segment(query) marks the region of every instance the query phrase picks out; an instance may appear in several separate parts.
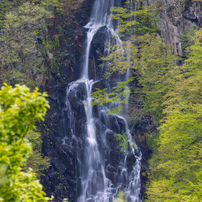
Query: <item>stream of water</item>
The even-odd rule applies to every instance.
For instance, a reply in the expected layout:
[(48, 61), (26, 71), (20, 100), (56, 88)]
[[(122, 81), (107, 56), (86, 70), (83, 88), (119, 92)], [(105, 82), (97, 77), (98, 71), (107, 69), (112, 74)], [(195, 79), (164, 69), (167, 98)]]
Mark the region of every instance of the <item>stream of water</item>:
[[(121, 5), (121, 0), (99, 0), (95, 0), (89, 23), (85, 27), (87, 34), (86, 43), (84, 53), (84, 59), (80, 79), (69, 84), (67, 90), (67, 98), (66, 103), (69, 114), (68, 116), (71, 133), (73, 136), (75, 133), (75, 122), (70, 103), (68, 99), (71, 93), (77, 95), (81, 88), (83, 93), (79, 101), (83, 103), (86, 119), (84, 142), (83, 151), (80, 157), (78, 157), (80, 178), (78, 185), (79, 188), (77, 202), (112, 202), (120, 190), (125, 193), (125, 197), (128, 202), (141, 202), (140, 195), (141, 182), (140, 181), (141, 159), (141, 151), (137, 148), (131, 147), (127, 151), (121, 152), (114, 152), (111, 145), (109, 147), (109, 137), (112, 133), (112, 137), (116, 132), (123, 134), (126, 134), (128, 138), (128, 145), (133, 145), (134, 143), (127, 122), (125, 118), (116, 114), (108, 115), (107, 112), (113, 105), (107, 106), (98, 106), (98, 116), (94, 117), (93, 108), (90, 104), (92, 101), (91, 92), (92, 94), (93, 85), (99, 80), (93, 80), (89, 79), (89, 61), (91, 46), (94, 36), (98, 33), (101, 28), (105, 27), (109, 34), (106, 34), (105, 41), (106, 46), (105, 51), (110, 43), (110, 35), (115, 35), (115, 39), (116, 43), (121, 43), (121, 41), (115, 33), (116, 23), (110, 17), (111, 12), (110, 8), (116, 5)], [(100, 140), (98, 140), (98, 135), (99, 133)], [(116, 82), (120, 81), (118, 77)], [(128, 73), (125, 77), (127, 80)], [(99, 122), (100, 127), (97, 126)]]

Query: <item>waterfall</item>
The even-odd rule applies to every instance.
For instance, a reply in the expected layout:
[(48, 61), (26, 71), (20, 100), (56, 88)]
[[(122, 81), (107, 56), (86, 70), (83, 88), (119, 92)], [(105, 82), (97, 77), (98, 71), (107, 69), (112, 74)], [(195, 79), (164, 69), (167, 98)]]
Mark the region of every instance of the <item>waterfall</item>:
[[(87, 35), (82, 66), (82, 72), (80, 78), (76, 81), (69, 83), (66, 96), (66, 106), (68, 113), (68, 129), (73, 139), (76, 138), (76, 123), (82, 125), (83, 125), (82, 137), (81, 138), (83, 142), (80, 146), (77, 158), (78, 162), (77, 198), (77, 202), (112, 202), (120, 190), (125, 193), (125, 197), (128, 202), (141, 202), (140, 196), (141, 181), (140, 183), (141, 157), (140, 149), (130, 146), (127, 151), (121, 152), (118, 146), (114, 136), (115, 133), (126, 134), (128, 138), (128, 145), (133, 145), (133, 141), (126, 119), (123, 117), (115, 114), (109, 115), (107, 113), (111, 106), (97, 106), (97, 111), (95, 114), (94, 109), (91, 105), (92, 101), (91, 94), (94, 86), (99, 80), (95, 80), (89, 79), (89, 60), (91, 47), (94, 36), (98, 33), (101, 28), (105, 27), (107, 31), (105, 42), (106, 45), (105, 50), (107, 50), (107, 45), (110, 45), (110, 37), (114, 34), (116, 43), (121, 43), (121, 41), (114, 31), (116, 27), (115, 23), (110, 17), (111, 12), (109, 8), (121, 4), (121, 0), (99, 0), (95, 0), (89, 23), (85, 27), (87, 30)], [(77, 107), (79, 112), (84, 111), (85, 117), (81, 117), (82, 121), (76, 120), (73, 109)], [(123, 78), (127, 79), (128, 74)], [(108, 83), (109, 89), (110, 87), (110, 83)]]

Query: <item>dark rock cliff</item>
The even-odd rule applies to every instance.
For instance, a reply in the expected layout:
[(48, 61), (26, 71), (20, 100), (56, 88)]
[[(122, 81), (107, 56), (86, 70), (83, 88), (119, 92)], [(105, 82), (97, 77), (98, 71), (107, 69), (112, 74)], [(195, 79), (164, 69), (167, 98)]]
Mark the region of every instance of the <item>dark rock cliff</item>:
[[(40, 126), (43, 138), (43, 147), (42, 152), (50, 158), (50, 167), (44, 172), (44, 176), (41, 177), (41, 181), (44, 187), (44, 191), (50, 196), (53, 195), (56, 201), (62, 201), (63, 198), (67, 198), (71, 201), (75, 201), (77, 168), (75, 163), (76, 159), (76, 152), (80, 149), (74, 146), (75, 142), (71, 140), (72, 144), (63, 145), (62, 138), (64, 138), (71, 128), (68, 128), (69, 123), (65, 123), (66, 110), (66, 90), (68, 83), (69, 83), (79, 78), (80, 74), (80, 69), (81, 57), (83, 49), (83, 44), (85, 39), (83, 26), (89, 21), (89, 17), (93, 2), (92, 0), (84, 0), (79, 8), (79, 10), (74, 12), (70, 23), (64, 19), (69, 16), (55, 16), (54, 25), (48, 28), (51, 36), (58, 35), (58, 30), (54, 29), (59, 26), (63, 27), (63, 34), (60, 34), (59, 40), (61, 45), (55, 54), (56, 62), (53, 67), (50, 67), (50, 79), (46, 81), (45, 89), (49, 95), (48, 99), (50, 107), (45, 118), (45, 122)], [(70, 101), (75, 104), (75, 113), (77, 113), (79, 122), (78, 125), (82, 124), (85, 110), (76, 104), (74, 95)], [(68, 133), (65, 142), (70, 142), (69, 138)], [(47, 65), (51, 65), (51, 62), (47, 61)], [(77, 133), (82, 129), (83, 128), (78, 128)]]
[(176, 54), (180, 54), (178, 55), (183, 56), (183, 45), (180, 39), (180, 37), (184, 30), (198, 29), (198, 27), (201, 27), (202, 19), (202, 2), (198, 1), (188, 0), (169, 0), (165, 1), (159, 0), (148, 0), (147, 4), (156, 3), (158, 8), (159, 8), (159, 18), (157, 22), (160, 31), (162, 36), (164, 39), (166, 44), (172, 44), (173, 46), (173, 52)]

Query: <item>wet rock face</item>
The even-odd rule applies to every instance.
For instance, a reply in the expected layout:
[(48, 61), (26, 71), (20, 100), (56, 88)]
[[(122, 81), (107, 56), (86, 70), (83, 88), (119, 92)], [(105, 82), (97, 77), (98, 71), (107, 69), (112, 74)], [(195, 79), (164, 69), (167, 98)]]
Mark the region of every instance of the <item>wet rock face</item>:
[[(172, 44), (173, 46), (173, 53), (183, 56), (183, 47), (180, 40), (180, 37), (184, 29), (185, 30), (196, 29), (196, 28), (201, 26), (202, 20), (202, 2), (191, 0), (171, 0), (167, 1), (160, 1), (159, 6), (159, 7), (163, 8), (158, 12), (162, 12), (158, 22), (158, 26), (160, 30), (162, 36), (167, 44)], [(150, 4), (158, 1), (154, 0), (150, 0), (149, 2)]]
[[(57, 22), (62, 24), (63, 30), (70, 34), (70, 39), (66, 39), (65, 36), (60, 38), (62, 44), (64, 41), (68, 42), (68, 47), (67, 45), (61, 45), (60, 50), (63, 55), (57, 65), (58, 73), (52, 73), (52, 80), (48, 81), (45, 87), (49, 96), (48, 99), (50, 107), (45, 118), (45, 122), (40, 127), (43, 138), (42, 152), (50, 158), (50, 167), (44, 172), (44, 176), (41, 177), (41, 181), (43, 185), (44, 189), (48, 196), (54, 195), (55, 201), (60, 202), (63, 198), (67, 198), (71, 201), (76, 201), (76, 189), (78, 168), (77, 155), (81, 155), (83, 144), (82, 135), (86, 129), (85, 126), (85, 112), (83, 104), (77, 100), (83, 100), (85, 95), (83, 85), (79, 86), (78, 92), (71, 91), (68, 96), (72, 107), (72, 115), (76, 116), (76, 123), (70, 121), (70, 116), (66, 101), (67, 89), (68, 84), (80, 77), (81, 61), (84, 39), (84, 30), (83, 26), (88, 22), (91, 9), (94, 1), (92, 0), (84, 0), (81, 7), (80, 12), (75, 14), (74, 21), (70, 24), (65, 24), (62, 22)], [(75, 139), (71, 136), (73, 131), (75, 134)], [(52, 34), (55, 35), (54, 26), (53, 28)], [(75, 126), (72, 131), (72, 125), (76, 124)]]
[[(102, 54), (104, 54), (105, 42), (105, 38), (107, 31), (106, 27), (102, 27), (96, 34), (93, 39), (91, 48), (90, 53), (89, 71), (89, 75), (90, 79), (97, 79), (102, 78), (104, 70), (102, 66), (99, 66), (102, 62), (98, 60), (105, 55)], [(95, 64), (96, 62), (96, 66)]]
[(78, 161), (77, 157), (82, 155), (83, 147), (83, 135), (86, 130), (86, 119), (84, 105), (82, 101), (84, 100), (86, 95), (84, 85), (80, 84), (74, 88), (70, 88), (66, 85), (59, 86), (55, 89), (50, 87), (49, 94), (49, 102), (51, 107), (47, 115), (42, 134), (44, 134), (43, 147), (43, 153), (49, 157), (51, 166), (44, 172), (45, 176), (42, 176), (41, 180), (44, 186), (44, 190), (49, 196), (52, 195), (55, 197), (55, 201), (62, 201), (63, 198), (67, 198), (71, 201), (75, 201), (76, 193), (76, 188), (78, 172)]

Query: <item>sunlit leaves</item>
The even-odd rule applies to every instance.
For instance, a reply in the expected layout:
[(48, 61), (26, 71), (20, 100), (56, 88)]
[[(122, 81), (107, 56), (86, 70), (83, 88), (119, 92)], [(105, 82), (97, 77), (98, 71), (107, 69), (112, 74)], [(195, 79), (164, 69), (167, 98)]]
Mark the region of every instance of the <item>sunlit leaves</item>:
[(43, 24), (42, 20), (46, 18), (51, 18), (51, 13), (45, 10), (45, 8), (41, 6), (30, 4), (28, 1), (21, 6), (15, 11), (11, 11), (6, 14), (5, 19), (5, 25), (3, 31), (2, 29), (0, 40), (1, 46), (0, 51), (1, 49), (0, 63), (2, 68), (9, 65), (13, 62), (21, 62), (27, 54), (36, 53), (36, 41), (35, 37), (39, 35), (41, 29)]
[(119, 192), (117, 198), (113, 201), (116, 202), (125, 202), (124, 195), (124, 193), (123, 192)]
[(130, 42), (132, 41), (124, 41), (120, 44), (117, 44), (111, 47), (111, 53), (108, 55), (102, 58), (102, 60), (106, 62), (108, 65), (108, 67), (105, 73), (105, 77), (107, 77), (107, 78), (113, 74), (114, 72), (118, 72), (120, 74), (125, 74), (127, 70), (131, 67), (132, 63), (130, 56), (131, 52), (135, 50), (132, 49), (134, 48), (132, 43)]
[(26, 135), (26, 137), (32, 145), (32, 149), (33, 151), (29, 156), (27, 160), (26, 160), (22, 166), (21, 166), (23, 171), (28, 171), (30, 167), (32, 168), (33, 172), (35, 172), (37, 176), (43, 175), (43, 171), (49, 167), (50, 166), (49, 159), (47, 156), (43, 157), (41, 152), (42, 148), (42, 140), (41, 135), (39, 132), (31, 131)]
[[(155, 20), (154, 13), (150, 12), (150, 9), (146, 9), (135, 10), (131, 10), (127, 8), (117, 7), (115, 7), (111, 9), (114, 13), (114, 14), (110, 16), (114, 19), (119, 20), (119, 25), (117, 30), (116, 30), (119, 35), (119, 36), (124, 37), (122, 36), (138, 35), (142, 35), (146, 33), (151, 33), (155, 31), (156, 29), (155, 24)], [(130, 20), (130, 19), (132, 16), (134, 20)]]
[(4, 201), (31, 201), (35, 200), (42, 201), (48, 201), (48, 198), (44, 197), (45, 193), (41, 191), (42, 187), (36, 179), (34, 174), (32, 172), (26, 173), (21, 172), (20, 166), (21, 166), (31, 152), (32, 150), (31, 144), (29, 142), (26, 138), (27, 133), (33, 129), (36, 121), (42, 121), (46, 111), (49, 106), (45, 98), (47, 95), (46, 93), (40, 94), (37, 89), (32, 93), (30, 93), (29, 89), (25, 86), (16, 85), (15, 89), (5, 84), (0, 91), (0, 128), (1, 126), (0, 135), (0, 174), (1, 178), (0, 185), (0, 198)]
[(107, 88), (101, 89), (96, 89), (96, 91), (92, 93), (93, 99), (93, 100), (92, 104), (94, 105), (99, 104), (104, 105), (111, 102), (114, 103), (126, 103), (127, 101), (127, 96), (130, 92), (130, 90), (126, 85), (134, 79), (132, 78), (130, 78), (130, 79), (124, 82), (118, 82), (118, 85), (112, 88), (112, 92), (108, 92), (108, 90)]
[(126, 133), (122, 133), (124, 134), (114, 134), (114, 135), (116, 139), (119, 143), (119, 145), (121, 149), (121, 151), (127, 151), (132, 149), (136, 149), (136, 145), (135, 142), (132, 144), (131, 145), (128, 139), (128, 137)]
[(150, 178), (151, 182), (148, 189), (148, 201), (152, 201), (155, 199), (166, 201), (170, 201), (172, 196), (172, 201), (202, 201), (202, 183), (201, 185), (202, 177), (202, 173), (201, 169), (202, 165), (201, 158), (202, 160), (202, 104), (202, 94), (201, 90), (202, 82), (201, 46), (202, 40), (200, 42), (202, 30), (198, 30), (194, 38), (195, 44), (189, 48), (191, 51), (188, 58), (183, 66), (172, 70), (174, 80), (174, 88), (170, 89), (165, 96), (165, 100), (164, 103), (166, 107), (164, 111), (166, 115), (160, 127), (159, 142), (158, 153), (153, 156), (150, 162), (151, 173)]

